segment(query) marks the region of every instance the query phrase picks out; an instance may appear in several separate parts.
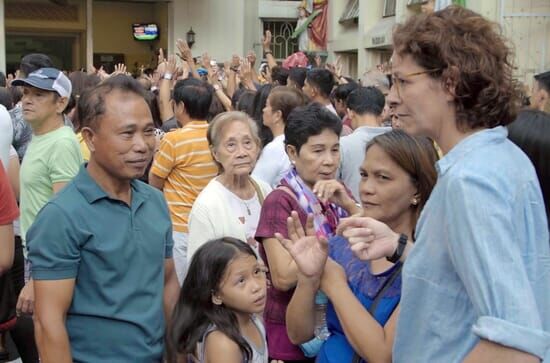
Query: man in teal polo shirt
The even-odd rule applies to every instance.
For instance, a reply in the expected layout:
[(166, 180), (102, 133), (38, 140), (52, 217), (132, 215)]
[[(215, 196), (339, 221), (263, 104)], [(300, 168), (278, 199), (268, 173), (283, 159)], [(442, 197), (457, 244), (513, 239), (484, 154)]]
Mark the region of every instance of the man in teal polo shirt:
[(152, 117), (139, 83), (126, 75), (114, 76), (80, 97), (78, 109), (83, 127), (82, 133), (91, 152), (90, 162), (82, 166), (76, 177), (40, 211), (35, 222), (29, 231), (27, 240), (35, 292), (35, 327), (38, 346), (42, 362), (148, 362), (161, 362), (164, 350), (163, 343), (165, 325), (179, 292), (172, 257), (173, 240), (169, 212), (161, 192), (135, 179), (142, 176), (153, 154), (155, 139)]

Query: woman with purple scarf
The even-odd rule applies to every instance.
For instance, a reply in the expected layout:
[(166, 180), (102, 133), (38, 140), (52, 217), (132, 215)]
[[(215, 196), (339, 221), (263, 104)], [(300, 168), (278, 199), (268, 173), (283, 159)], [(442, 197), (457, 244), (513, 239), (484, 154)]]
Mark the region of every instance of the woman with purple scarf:
[(286, 332), (285, 315), (287, 306), (292, 296), (298, 277), (298, 269), (291, 256), (275, 237), (276, 232), (287, 237), (287, 218), (296, 210), (301, 223), (305, 226), (308, 214), (312, 215), (315, 232), (318, 237), (328, 239), (333, 236), (340, 219), (361, 211), (346, 187), (334, 178), (340, 161), (339, 144), (339, 137), (342, 127), (341, 121), (321, 105), (314, 103), (307, 106), (297, 108), (289, 114), (285, 131), (286, 150), (293, 167), (282, 179), (279, 186), (269, 194), (264, 202), (255, 238), (260, 242), (260, 253), (269, 268), (268, 278), (270, 282), (266, 307), (264, 314), (270, 358), (291, 362), (311, 362), (304, 355), (300, 347), (292, 344)]

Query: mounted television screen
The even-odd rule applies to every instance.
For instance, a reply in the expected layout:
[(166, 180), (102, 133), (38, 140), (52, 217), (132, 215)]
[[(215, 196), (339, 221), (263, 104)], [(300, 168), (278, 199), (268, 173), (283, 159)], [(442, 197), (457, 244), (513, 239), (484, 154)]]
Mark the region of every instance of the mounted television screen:
[(143, 41), (147, 41), (156, 40), (159, 36), (159, 32), (157, 24), (153, 23), (138, 23), (133, 25), (133, 36), (135, 40)]

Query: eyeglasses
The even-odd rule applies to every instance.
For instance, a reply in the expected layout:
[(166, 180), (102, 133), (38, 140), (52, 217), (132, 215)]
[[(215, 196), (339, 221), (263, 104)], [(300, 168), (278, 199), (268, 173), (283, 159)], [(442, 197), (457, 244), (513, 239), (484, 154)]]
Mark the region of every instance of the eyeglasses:
[(393, 74), (391, 74), (392, 86), (395, 86), (396, 91), (399, 98), (401, 98), (401, 95), (402, 89), (405, 85), (407, 81), (405, 78), (408, 78), (424, 74), (428, 74), (440, 71), (442, 69), (440, 68), (435, 68), (437, 69), (433, 69), (406, 74), (400, 77), (397, 77)]

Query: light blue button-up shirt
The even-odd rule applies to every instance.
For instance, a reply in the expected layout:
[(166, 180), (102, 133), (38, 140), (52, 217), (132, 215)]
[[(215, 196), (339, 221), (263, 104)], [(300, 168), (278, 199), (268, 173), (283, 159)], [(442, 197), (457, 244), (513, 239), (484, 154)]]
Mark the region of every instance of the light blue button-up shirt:
[(548, 227), (542, 196), (536, 174), (528, 158), (506, 138), (508, 132), (502, 126), (478, 132), (464, 139), (437, 163), (438, 180), (417, 224), (416, 244), (406, 261), (403, 272), (402, 297), (393, 354), (394, 362), (401, 363), (446, 363), (461, 362), (481, 339), (487, 340), (533, 354), (550, 362), (550, 259)]

